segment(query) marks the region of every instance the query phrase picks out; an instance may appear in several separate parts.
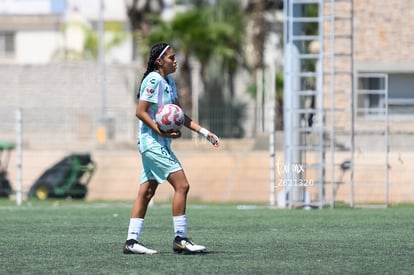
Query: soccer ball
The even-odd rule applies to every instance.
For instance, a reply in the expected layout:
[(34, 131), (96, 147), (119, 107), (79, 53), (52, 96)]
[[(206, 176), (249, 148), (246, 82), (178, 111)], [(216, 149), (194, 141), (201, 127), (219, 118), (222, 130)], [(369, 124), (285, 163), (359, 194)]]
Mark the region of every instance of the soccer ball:
[(156, 114), (156, 123), (157, 123), (160, 130), (164, 132), (169, 132), (167, 133), (175, 132), (181, 129), (184, 123), (184, 113), (181, 108), (177, 105), (173, 104), (166, 104), (159, 108)]

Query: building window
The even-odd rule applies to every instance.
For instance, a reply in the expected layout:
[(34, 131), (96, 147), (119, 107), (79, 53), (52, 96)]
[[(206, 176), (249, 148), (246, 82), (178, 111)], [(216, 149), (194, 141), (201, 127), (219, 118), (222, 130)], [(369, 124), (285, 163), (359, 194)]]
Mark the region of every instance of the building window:
[(414, 117), (414, 73), (391, 73), (387, 74), (381, 73), (364, 73), (358, 75), (356, 95), (357, 95), (357, 115), (361, 117), (380, 117), (386, 114), (386, 109), (388, 106), (388, 113), (390, 117)]
[(14, 33), (8, 32), (0, 32), (0, 56), (6, 57), (13, 56), (15, 52), (15, 37)]
[(389, 93), (388, 98), (389, 114), (396, 116), (414, 116), (414, 73), (401, 73), (395, 74), (393, 73), (388, 75), (389, 83)]
[(375, 74), (367, 73), (365, 74), (359, 74), (358, 77), (356, 94), (357, 96), (357, 115), (361, 117), (376, 116), (381, 116), (385, 114), (386, 101), (387, 91), (387, 74)]

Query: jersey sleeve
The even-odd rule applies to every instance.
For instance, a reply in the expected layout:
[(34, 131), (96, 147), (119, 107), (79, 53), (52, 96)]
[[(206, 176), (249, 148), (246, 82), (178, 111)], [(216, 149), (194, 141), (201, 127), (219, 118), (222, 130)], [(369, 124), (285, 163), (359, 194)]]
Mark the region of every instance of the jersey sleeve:
[(160, 79), (156, 77), (157, 76), (153, 74), (149, 74), (147, 79), (143, 83), (140, 90), (140, 99), (146, 101), (153, 103), (157, 103), (158, 101), (158, 96), (160, 81)]

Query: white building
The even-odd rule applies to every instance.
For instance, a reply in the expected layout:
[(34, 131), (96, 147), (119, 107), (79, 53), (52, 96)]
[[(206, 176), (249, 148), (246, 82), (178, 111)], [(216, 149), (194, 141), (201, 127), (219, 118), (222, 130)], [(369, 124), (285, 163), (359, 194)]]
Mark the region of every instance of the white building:
[[(89, 30), (89, 36), (92, 30), (96, 31), (100, 16), (100, 0), (0, 0), (0, 62), (12, 64), (43, 64), (64, 59), (62, 53), (73, 52), (80, 54), (86, 49), (84, 45)], [(106, 62), (123, 64), (130, 63), (132, 55), (132, 43), (128, 28), (128, 21), (124, 0), (104, 0), (103, 18), (105, 25), (110, 25), (118, 30), (117, 36), (122, 33), (123, 40), (117, 46), (107, 50), (106, 55)], [(109, 41), (114, 34), (113, 32), (105, 31), (105, 40)]]

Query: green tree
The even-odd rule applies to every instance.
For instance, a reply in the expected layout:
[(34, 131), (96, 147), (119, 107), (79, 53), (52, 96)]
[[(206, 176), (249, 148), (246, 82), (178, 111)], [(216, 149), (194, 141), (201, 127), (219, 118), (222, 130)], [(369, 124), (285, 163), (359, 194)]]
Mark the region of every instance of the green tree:
[(213, 56), (217, 56), (221, 58), (225, 64), (233, 65), (235, 67), (231, 62), (231, 58), (236, 59), (235, 54), (237, 50), (233, 46), (238, 43), (232, 41), (235, 31), (234, 27), (223, 21), (214, 21), (214, 10), (209, 7), (202, 7), (204, 8), (192, 9), (184, 13), (177, 14), (170, 22), (165, 22), (158, 18), (153, 18), (153, 27), (147, 38), (147, 44), (152, 44), (158, 41), (167, 41), (176, 49), (178, 53), (183, 55), (183, 60), (180, 65), (181, 74), (184, 79), (181, 88), (188, 91), (187, 97), (191, 100), (190, 58), (194, 57), (201, 63), (201, 71), (203, 82), (207, 81), (207, 69)]
[(151, 26), (150, 17), (155, 16), (159, 16), (164, 8), (165, 5), (163, 0), (125, 0), (126, 7), (132, 33), (133, 33), (133, 48), (132, 59), (135, 60), (137, 56), (137, 50), (140, 40), (147, 36), (148, 32), (151, 30)]
[[(195, 58), (200, 62), (201, 68), (201, 76), (204, 87), (208, 88), (214, 82), (221, 81), (215, 87), (206, 94), (209, 98), (205, 101), (210, 105), (223, 107), (225, 99), (223, 95), (226, 89), (230, 95), (229, 106), (234, 96), (234, 77), (240, 64), (244, 64), (243, 48), (244, 17), (238, 0), (231, 0), (229, 1), (218, 1), (219, 3), (215, 5), (200, 4), (197, 8), (193, 8), (186, 12), (178, 14), (169, 22), (166, 22), (157, 17), (153, 19), (153, 27), (146, 40), (148, 45), (152, 44), (159, 41), (166, 41), (172, 45), (183, 58), (179, 65), (181, 74), (179, 81), (181, 99), (184, 110), (188, 113), (192, 108), (191, 70), (190, 63), (191, 58)], [(224, 78), (226, 82), (222, 82)]]
[(221, 25), (222, 31), (216, 32), (221, 36), (216, 39), (222, 42), (216, 49), (218, 56), (220, 59), (221, 67), (228, 76), (228, 82), (227, 84), (231, 99), (233, 99), (235, 94), (234, 79), (236, 73), (240, 66), (246, 66), (245, 58), (243, 54), (244, 50), (245, 40), (246, 17), (238, 0), (231, 0), (229, 1), (218, 1), (215, 7), (215, 16), (217, 21), (222, 22)]
[[(249, 40), (253, 48), (253, 56), (251, 64), (254, 74), (258, 81), (263, 82), (263, 73), (265, 69), (264, 55), (266, 40), (268, 35), (272, 28), (271, 23), (266, 18), (266, 13), (274, 11), (282, 7), (282, 0), (247, 0), (246, 12), (250, 15), (251, 29), (251, 37)], [(276, 82), (275, 84), (277, 88), (276, 103), (279, 108), (277, 108), (278, 114), (277, 112), (276, 130), (283, 126), (283, 94), (281, 94), (280, 85), (284, 82), (280, 75), (276, 75)], [(257, 108), (264, 108), (263, 102), (256, 101)], [(263, 93), (263, 91), (258, 91), (257, 87), (251, 90), (256, 94), (259, 93)]]
[(205, 9), (194, 9), (187, 12), (176, 15), (170, 22), (166, 22), (157, 17), (152, 18), (153, 27), (146, 40), (148, 46), (160, 41), (164, 41), (170, 44), (177, 52), (177, 54), (182, 55), (182, 59), (179, 65), (181, 74), (179, 81), (181, 102), (183, 108), (186, 113), (190, 112), (192, 108), (191, 99), (191, 76), (190, 59), (202, 46), (200, 43), (200, 39), (207, 43), (209, 34), (208, 29), (208, 16), (205, 12)]

